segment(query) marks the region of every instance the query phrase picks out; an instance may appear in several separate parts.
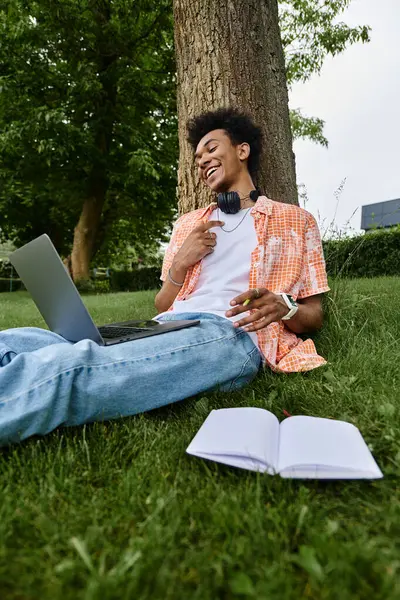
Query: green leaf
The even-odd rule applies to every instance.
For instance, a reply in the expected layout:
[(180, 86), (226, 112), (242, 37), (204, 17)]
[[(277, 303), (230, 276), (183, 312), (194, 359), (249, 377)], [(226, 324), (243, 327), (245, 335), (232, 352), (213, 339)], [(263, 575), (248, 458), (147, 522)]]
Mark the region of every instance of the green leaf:
[(86, 546), (85, 542), (80, 539), (76, 537), (72, 537), (70, 541), (71, 544), (75, 549), (90, 572), (94, 572), (94, 567), (92, 561), (88, 552)]
[(233, 594), (238, 595), (249, 597), (255, 597), (255, 589), (252, 582), (250, 578), (247, 574), (243, 572), (239, 572), (232, 577), (229, 582), (230, 588)]
[(393, 404), (389, 402), (385, 402), (385, 403), (378, 407), (378, 412), (383, 416), (388, 418), (392, 418), (395, 414), (396, 412), (396, 408)]
[(314, 117), (307, 117), (301, 114), (300, 110), (290, 110), (290, 120), (294, 139), (303, 138), (307, 138), (325, 147), (328, 147), (328, 141), (323, 134), (323, 128), (325, 123), (322, 119)]
[(309, 546), (303, 545), (299, 549), (299, 555), (292, 555), (292, 561), (298, 565), (303, 569), (313, 578), (319, 582), (323, 581), (324, 577), (324, 573), (322, 567), (317, 558), (315, 549)]

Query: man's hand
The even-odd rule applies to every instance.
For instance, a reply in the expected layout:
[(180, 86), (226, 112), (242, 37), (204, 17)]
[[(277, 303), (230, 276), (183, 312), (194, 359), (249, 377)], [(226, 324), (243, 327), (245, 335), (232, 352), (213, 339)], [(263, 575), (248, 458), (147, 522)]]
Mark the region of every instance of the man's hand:
[[(242, 327), (247, 331), (256, 331), (268, 326), (271, 323), (279, 321), (289, 312), (286, 304), (283, 300), (280, 295), (275, 294), (264, 288), (251, 289), (236, 297), (231, 302), (232, 308), (224, 314), (229, 317), (254, 309), (254, 312), (244, 318), (239, 320), (234, 323), (234, 327)], [(303, 333), (317, 330), (322, 326), (323, 320), (323, 314), (320, 294), (301, 299), (298, 300), (299, 308), (296, 314), (290, 319), (285, 321), (285, 326), (295, 333)]]
[(170, 277), (179, 285), (175, 285), (167, 278), (155, 299), (155, 305), (158, 312), (163, 312), (169, 309), (175, 300), (185, 280), (189, 268), (207, 255), (213, 252), (216, 244), (216, 234), (209, 231), (212, 227), (217, 227), (225, 224), (221, 221), (209, 221), (206, 223), (202, 223), (196, 226), (188, 236), (175, 256), (170, 269)]
[(174, 266), (178, 270), (186, 270), (202, 259), (207, 255), (213, 252), (216, 244), (216, 234), (209, 231), (211, 228), (224, 225), (224, 222), (220, 221), (209, 221), (196, 226), (188, 236), (175, 256), (174, 261)]
[(224, 313), (229, 317), (252, 310), (255, 311), (244, 318), (239, 320), (234, 323), (234, 327), (242, 327), (247, 331), (256, 331), (263, 328), (276, 321), (280, 321), (289, 311), (286, 304), (280, 295), (275, 294), (264, 288), (251, 289), (236, 297), (229, 303), (235, 307)]

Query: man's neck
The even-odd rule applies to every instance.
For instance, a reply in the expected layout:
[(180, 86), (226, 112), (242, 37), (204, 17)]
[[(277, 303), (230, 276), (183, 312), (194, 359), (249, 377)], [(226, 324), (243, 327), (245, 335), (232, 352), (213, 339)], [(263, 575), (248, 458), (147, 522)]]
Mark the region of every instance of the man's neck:
[(242, 196), (240, 193), (241, 203), (241, 209), (250, 208), (248, 207), (254, 206), (255, 202), (250, 197), (250, 191), (254, 190), (254, 188), (253, 187), (248, 193)]
[(250, 199), (250, 192), (254, 190), (255, 187), (250, 177), (248, 176), (242, 180), (237, 182), (233, 185), (226, 191), (234, 191), (238, 193), (240, 197), (241, 201), (241, 209), (246, 208), (252, 206), (256, 203)]

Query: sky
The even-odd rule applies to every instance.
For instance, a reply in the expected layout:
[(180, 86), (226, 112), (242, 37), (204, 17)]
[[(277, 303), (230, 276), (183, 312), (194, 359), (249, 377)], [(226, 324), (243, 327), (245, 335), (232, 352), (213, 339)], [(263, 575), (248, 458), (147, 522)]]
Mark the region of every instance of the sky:
[[(346, 49), (342, 55), (326, 59), (320, 75), (316, 75), (306, 83), (294, 85), (290, 93), (290, 108), (301, 108), (303, 114), (322, 118), (325, 122), (324, 134), (329, 143), (328, 149), (306, 140), (296, 140), (294, 146), (298, 184), (305, 184), (308, 199), (305, 206), (317, 219), (322, 233), (327, 236), (332, 229), (359, 233), (361, 221), (361, 206), (400, 197), (400, 43), (399, 39), (400, 19), (400, 0), (353, 0), (352, 4), (342, 15), (340, 19), (350, 25), (368, 24), (371, 28), (369, 44), (356, 44)], [(345, 179), (341, 192), (336, 193)]]

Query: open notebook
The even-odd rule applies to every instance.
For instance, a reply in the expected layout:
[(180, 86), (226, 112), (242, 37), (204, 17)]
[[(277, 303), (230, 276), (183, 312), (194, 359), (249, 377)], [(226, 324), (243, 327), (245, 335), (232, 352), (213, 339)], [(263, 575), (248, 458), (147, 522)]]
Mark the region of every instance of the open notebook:
[(285, 478), (352, 479), (372, 479), (384, 477), (358, 429), (350, 423), (328, 419), (304, 416), (289, 417), (280, 424), (276, 416), (266, 410), (248, 407), (213, 410), (207, 418), (187, 449), (189, 454), (240, 468), (280, 475)]

